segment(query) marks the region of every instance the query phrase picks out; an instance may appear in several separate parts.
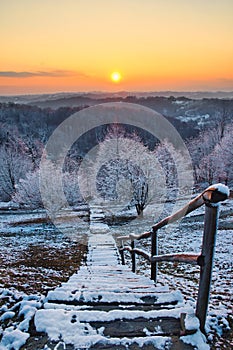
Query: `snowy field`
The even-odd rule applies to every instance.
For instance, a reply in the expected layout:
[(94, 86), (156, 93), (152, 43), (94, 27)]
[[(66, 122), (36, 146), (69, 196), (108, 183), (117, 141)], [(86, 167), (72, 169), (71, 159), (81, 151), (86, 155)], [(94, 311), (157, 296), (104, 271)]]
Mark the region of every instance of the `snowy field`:
[[(11, 349), (19, 349), (26, 341), (31, 320), (35, 312), (40, 306), (46, 293), (57, 286), (63, 281), (67, 280), (77, 269), (85, 255), (85, 240), (88, 228), (85, 222), (76, 228), (76, 234), (68, 235), (58, 232), (52, 227), (41, 224), (34, 225), (6, 226), (3, 219), (0, 231), (0, 292), (0, 350)], [(221, 207), (221, 214), (219, 222), (219, 229), (217, 237), (214, 270), (207, 324), (208, 337), (213, 350), (233, 349), (232, 333), (233, 289), (233, 270), (232, 266), (233, 240), (233, 203), (229, 201)], [(187, 251), (199, 253), (201, 248), (203, 228), (203, 215), (204, 208), (200, 208), (195, 214), (188, 216), (179, 227), (175, 226), (170, 232), (159, 230), (159, 253), (169, 253)], [(178, 289), (183, 293), (187, 302), (194, 307), (198, 288), (199, 268), (191, 265), (163, 263), (159, 265), (158, 285), (169, 285), (171, 290)], [(150, 229), (154, 219), (152, 214), (156, 209), (152, 207), (146, 210), (143, 219), (133, 221), (129, 224), (120, 226), (112, 227), (113, 234), (117, 236), (131, 232), (141, 233)], [(149, 266), (140, 258), (137, 258), (137, 272), (146, 275), (150, 275)], [(149, 249), (149, 242), (141, 242), (136, 245)]]

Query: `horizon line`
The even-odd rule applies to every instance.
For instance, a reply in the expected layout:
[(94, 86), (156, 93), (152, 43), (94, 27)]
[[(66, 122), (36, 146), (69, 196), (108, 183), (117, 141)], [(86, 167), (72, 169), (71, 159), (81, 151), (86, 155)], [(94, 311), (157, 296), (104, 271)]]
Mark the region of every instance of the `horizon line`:
[(41, 92), (35, 93), (37, 92), (20, 93), (4, 94), (0, 94), (0, 97), (32, 96), (41, 95), (47, 95), (45, 96), (54, 95), (76, 94), (80, 95), (89, 94), (109, 94), (109, 95), (126, 93), (131, 94), (141, 94), (139, 93), (148, 94), (152, 93), (155, 94), (166, 94), (170, 93), (189, 94), (196, 94), (194, 93), (201, 94), (207, 93), (210, 94), (215, 94), (219, 93), (223, 94), (232, 93), (233, 95), (233, 89), (231, 90), (120, 90), (116, 91), (98, 90), (75, 91), (68, 91), (46, 92)]

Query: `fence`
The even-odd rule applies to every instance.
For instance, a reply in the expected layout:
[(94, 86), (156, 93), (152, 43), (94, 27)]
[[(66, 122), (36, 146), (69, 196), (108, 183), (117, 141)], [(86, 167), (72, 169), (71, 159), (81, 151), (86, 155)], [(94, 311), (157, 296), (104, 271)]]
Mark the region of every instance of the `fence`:
[[(199, 319), (201, 332), (205, 333), (205, 325), (209, 299), (213, 261), (217, 228), (219, 208), (219, 202), (226, 200), (229, 196), (230, 192), (227, 186), (221, 184), (217, 184), (209, 187), (199, 195), (191, 201), (183, 208), (174, 214), (165, 218), (153, 226), (151, 231), (138, 235), (132, 234), (128, 236), (122, 236), (117, 239), (121, 241), (121, 246), (119, 249), (122, 260), (122, 264), (125, 264), (124, 251), (128, 251), (131, 253), (132, 263), (132, 271), (136, 272), (136, 254), (143, 256), (147, 260), (151, 263), (151, 277), (156, 283), (157, 279), (157, 274), (158, 262), (179, 262), (191, 264), (195, 264), (200, 266), (200, 276), (197, 301), (196, 306), (196, 315)], [(158, 255), (158, 244), (157, 233), (159, 229), (178, 220), (202, 206), (205, 205), (204, 228), (201, 254), (185, 253)], [(135, 248), (135, 240), (151, 238), (151, 249), (150, 253), (140, 249)], [(129, 240), (131, 241), (131, 246), (125, 246), (124, 242)]]

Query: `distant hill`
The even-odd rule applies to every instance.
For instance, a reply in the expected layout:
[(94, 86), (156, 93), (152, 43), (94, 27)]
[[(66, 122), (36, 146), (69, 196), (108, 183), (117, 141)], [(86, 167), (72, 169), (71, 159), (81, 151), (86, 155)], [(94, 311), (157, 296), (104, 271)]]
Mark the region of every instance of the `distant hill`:
[(112, 92), (101, 92), (95, 91), (93, 92), (62, 93), (44, 94), (34, 94), (10, 96), (0, 96), (0, 102), (10, 102), (36, 105), (42, 107), (48, 107), (57, 108), (61, 106), (65, 106), (69, 103), (73, 104), (76, 106), (82, 104), (86, 102), (91, 103), (90, 101), (94, 100), (111, 99), (115, 99), (119, 98), (124, 99), (128, 97), (144, 98), (151, 97), (176, 97), (174, 98), (185, 97), (191, 99), (202, 99), (206, 98), (211, 99), (233, 99), (233, 91), (225, 92), (227, 91), (222, 91), (210, 92), (206, 91), (198, 92), (167, 91), (135, 92), (124, 91)]
[[(25, 125), (31, 122), (34, 125), (38, 124), (38, 121), (54, 128), (70, 115), (81, 109), (101, 103), (122, 101), (142, 105), (152, 109), (160, 113), (168, 119), (175, 127), (184, 139), (195, 136), (203, 129), (215, 127), (220, 122), (224, 119), (225, 124), (232, 121), (233, 113), (233, 99), (228, 98), (232, 93), (221, 92), (223, 98), (216, 98), (215, 95), (221, 93), (194, 93), (170, 92), (152, 93), (146, 92), (130, 93), (124, 92), (110, 93), (95, 92), (89, 93), (66, 93), (38, 95), (0, 97), (1, 113), (0, 122), (8, 123), (11, 119), (11, 124), (18, 125), (19, 129), (22, 128), (22, 122)], [(204, 96), (204, 94), (212, 95), (211, 97), (199, 99), (197, 96)], [(158, 96), (172, 94), (178, 96)], [(194, 94), (196, 98), (191, 98)]]

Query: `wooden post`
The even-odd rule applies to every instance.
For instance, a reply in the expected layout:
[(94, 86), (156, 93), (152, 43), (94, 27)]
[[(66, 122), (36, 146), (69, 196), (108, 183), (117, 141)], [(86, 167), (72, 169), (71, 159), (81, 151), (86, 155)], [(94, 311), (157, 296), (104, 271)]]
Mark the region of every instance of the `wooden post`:
[[(136, 273), (134, 272), (136, 272), (136, 256), (135, 252), (131, 252), (132, 264), (132, 272)], [(135, 242), (133, 239), (131, 242), (131, 249), (134, 249), (135, 247)]]
[(122, 261), (122, 265), (125, 265), (125, 257), (123, 247), (124, 249), (124, 242), (122, 239), (121, 244), (122, 251), (121, 249), (120, 251)]
[(217, 184), (209, 187), (204, 191), (202, 195), (205, 205), (205, 211), (204, 230), (201, 256), (199, 256), (198, 262), (201, 268), (200, 273), (200, 278), (196, 311), (196, 315), (200, 321), (200, 328), (203, 333), (205, 333), (205, 325), (208, 307), (212, 273), (213, 262), (218, 220), (219, 202), (226, 200), (229, 196), (230, 192), (227, 186), (221, 184)]
[[(157, 234), (157, 230), (153, 229), (153, 231), (151, 237), (151, 257), (155, 256), (153, 255), (158, 255), (158, 243)], [(159, 264), (155, 261), (156, 262), (151, 262), (151, 279), (155, 281), (156, 284), (157, 280), (157, 264)]]
[(200, 272), (200, 278), (196, 311), (196, 315), (199, 319), (200, 323), (200, 328), (203, 333), (205, 333), (205, 325), (208, 307), (209, 298), (211, 282), (213, 262), (214, 253), (216, 237), (218, 216), (218, 205), (213, 207), (210, 203), (206, 204), (205, 211), (204, 232), (203, 239), (201, 256), (199, 258), (199, 263), (201, 267)]
[(123, 265), (125, 265), (125, 260), (123, 246), (121, 246), (119, 250), (121, 258), (122, 264)]

